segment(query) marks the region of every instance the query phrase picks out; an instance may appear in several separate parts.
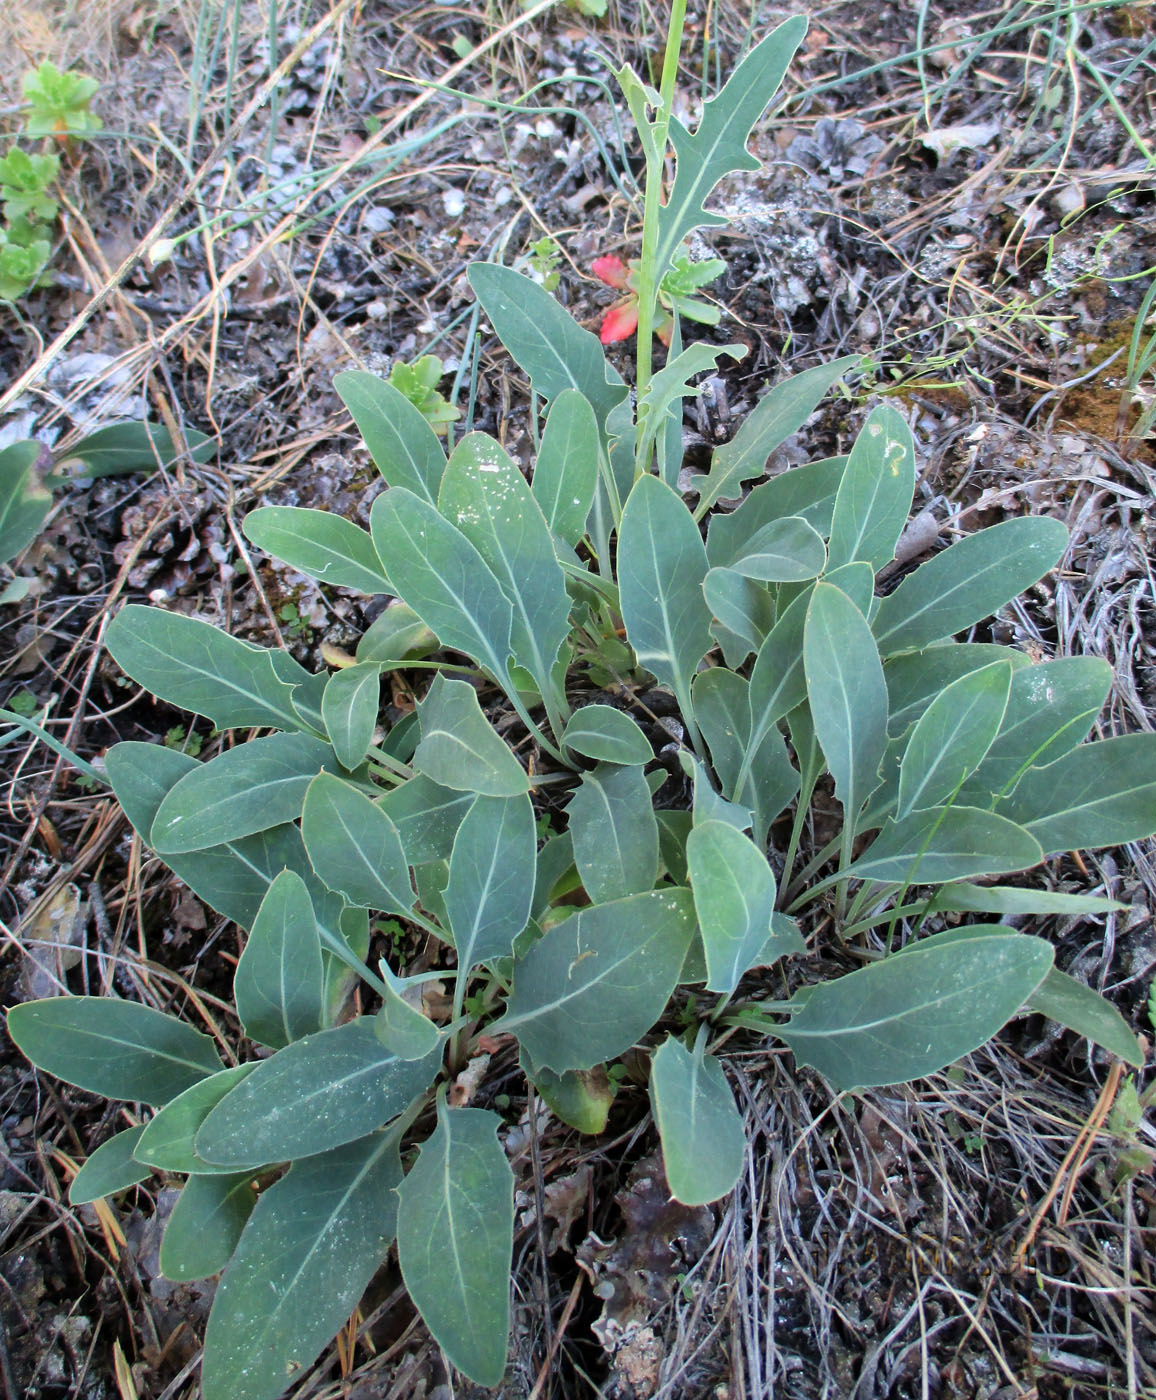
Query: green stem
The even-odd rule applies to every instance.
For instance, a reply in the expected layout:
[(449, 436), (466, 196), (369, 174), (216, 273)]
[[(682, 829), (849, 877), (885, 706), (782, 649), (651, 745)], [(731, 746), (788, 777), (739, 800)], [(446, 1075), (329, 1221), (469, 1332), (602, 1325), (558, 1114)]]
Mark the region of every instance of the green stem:
[(0, 722), (10, 723), (31, 734), (91, 780), (105, 787), (110, 786), (107, 775), (100, 772), (51, 735), (37, 723), (12, 711), (0, 709)]

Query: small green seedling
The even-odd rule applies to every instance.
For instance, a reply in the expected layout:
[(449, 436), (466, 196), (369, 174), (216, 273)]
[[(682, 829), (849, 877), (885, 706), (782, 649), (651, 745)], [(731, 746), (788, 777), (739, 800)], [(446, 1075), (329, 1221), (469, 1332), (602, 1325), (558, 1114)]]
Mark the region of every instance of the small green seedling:
[(449, 425), (461, 419), (461, 411), (448, 403), (437, 387), (444, 374), (442, 361), (436, 355), (426, 354), (411, 364), (399, 360), (392, 365), (389, 381), (420, 412), (437, 434), (445, 436)]
[(26, 74), (23, 80), (23, 94), (28, 107), (24, 127), (25, 134), (31, 138), (50, 137), (60, 140), (92, 134), (103, 127), (102, 119), (90, 111), (90, 103), (99, 86), (95, 79), (74, 71), (62, 71), (46, 59), (33, 71)]

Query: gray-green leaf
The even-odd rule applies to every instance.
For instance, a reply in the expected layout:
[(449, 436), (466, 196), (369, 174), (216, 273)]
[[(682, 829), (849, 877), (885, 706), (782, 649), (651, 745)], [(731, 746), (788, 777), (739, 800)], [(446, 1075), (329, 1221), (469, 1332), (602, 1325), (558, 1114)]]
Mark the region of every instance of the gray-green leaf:
[(322, 696), (321, 711), (328, 737), (340, 764), (347, 769), (353, 770), (361, 764), (372, 743), (378, 716), (380, 695), (380, 667), (372, 663), (363, 663), (339, 670), (329, 677)]
[(661, 1138), (667, 1181), (674, 1198), (687, 1206), (706, 1205), (729, 1194), (739, 1179), (746, 1151), (746, 1139), (743, 1123), (718, 1059), (705, 1053), (705, 1043), (699, 1043), (691, 1053), (672, 1035), (652, 1057), (649, 1089), (652, 1107)]
[(196, 1083), (165, 1105), (147, 1124), (135, 1149), (137, 1160), (155, 1169), (175, 1173), (219, 1175), (233, 1170), (205, 1162), (194, 1150), (195, 1137), (208, 1114), (255, 1068), (255, 1062), (230, 1067)]
[(827, 562), (827, 552), (821, 535), (801, 516), (789, 516), (769, 523), (754, 534), (728, 568), (745, 577), (764, 582), (779, 582), (794, 583), (808, 581), (822, 572)]
[(90, 1203), (100, 1198), (113, 1195), (148, 1178), (152, 1169), (136, 1160), (133, 1153), (143, 1131), (143, 1126), (136, 1126), (118, 1132), (106, 1141), (89, 1156), (71, 1182), (68, 1194), (69, 1203), (74, 1206)]
[(446, 787), (494, 797), (516, 796), (529, 790), (529, 779), (510, 749), (484, 717), (475, 689), (466, 682), (448, 679), (439, 671), (418, 709), (422, 736), (414, 757), (414, 766), (432, 780)]
[(1117, 1009), (1100, 994), (1068, 974), (1052, 968), (1028, 997), (1025, 1009), (1046, 1016), (1078, 1034), (1089, 1039), (1136, 1068), (1142, 1068), (1146, 1057), (1135, 1036)]
[(572, 549), (585, 534), (588, 515), (593, 502), (598, 476), (598, 426), (592, 407), (577, 389), (567, 388), (556, 397), (550, 408), (533, 472), (531, 488), (553, 534)]
[(562, 736), (562, 744), (573, 752), (598, 761), (626, 765), (643, 765), (654, 759), (653, 747), (639, 726), (626, 712), (609, 705), (594, 703), (575, 711)]
[(536, 831), (533, 809), (528, 793), (510, 797), (477, 797), (457, 832), (449, 864), (449, 878), (443, 896), (457, 955), (459, 979), (467, 976), (473, 965), (510, 954), (513, 942), (529, 922), (535, 881)]
[(910, 428), (896, 409), (884, 403), (869, 415), (852, 448), (836, 499), (829, 541), (829, 568), (864, 560), (877, 572), (893, 559), (896, 545), (910, 511), (915, 484), (915, 451)]
[(340, 778), (322, 773), (310, 785), (303, 802), (302, 833), (309, 859), (320, 879), (354, 905), (407, 916), (416, 902), (409, 875), (407, 858), (397, 826), (382, 808)]
[(390, 487), (402, 487), (431, 503), (435, 503), (446, 461), (444, 451), (436, 434), (422, 413), (393, 385), (377, 376), (361, 371), (343, 371), (334, 377), (334, 387), (349, 410), (379, 472)]
[(287, 869), (280, 872), (269, 887), (253, 925), (234, 976), (234, 997), (237, 1013), (249, 1038), (272, 1048), (279, 1048), (326, 1025), (325, 974), (315, 915), (307, 886), (297, 873)]
[(225, 1268), (232, 1256), (255, 1206), (257, 1198), (250, 1172), (215, 1176), (195, 1175), (186, 1182), (165, 1227), (160, 1253), (160, 1268), (164, 1277), (178, 1283), (208, 1278)]
[(687, 861), (696, 912), (704, 946), (708, 973), (707, 989), (730, 996), (745, 972), (755, 963), (769, 936), (777, 885), (767, 859), (751, 840), (732, 825), (715, 819), (694, 825), (687, 842)]
[(274, 557), (319, 581), (373, 595), (393, 592), (368, 532), (333, 512), (298, 507), (260, 507), (248, 513), (243, 522), (243, 532), (250, 541)]
[(601, 903), (652, 889), (658, 874), (659, 850), (658, 833), (650, 791), (641, 767), (603, 764), (584, 775), (568, 806), (569, 826), (576, 866), (592, 901)]
[(1044, 858), (1040, 843), (1023, 827), (993, 813), (980, 809), (955, 806), (915, 811), (899, 822), (888, 821), (872, 844), (843, 874), (851, 877), (885, 883), (929, 884), (987, 874), (1005, 873), (1030, 868)]

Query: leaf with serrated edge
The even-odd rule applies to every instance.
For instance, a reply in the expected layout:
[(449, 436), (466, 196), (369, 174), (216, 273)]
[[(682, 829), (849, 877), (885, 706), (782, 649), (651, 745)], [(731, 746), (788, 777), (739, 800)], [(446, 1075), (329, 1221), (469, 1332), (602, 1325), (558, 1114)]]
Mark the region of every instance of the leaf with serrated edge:
[(173, 1282), (188, 1282), (212, 1277), (226, 1267), (233, 1254), (257, 1200), (251, 1172), (217, 1176), (193, 1176), (187, 1181), (165, 1225), (159, 1258), (161, 1274)]
[(297, 874), (287, 869), (279, 873), (270, 886), (255, 919), (234, 976), (234, 998), (239, 1018), (249, 1038), (274, 1049), (325, 1027), (325, 979), (319, 934), (307, 886)]
[(98, 1199), (113, 1195), (148, 1178), (152, 1173), (152, 1169), (133, 1158), (133, 1151), (143, 1131), (144, 1126), (136, 1126), (117, 1133), (106, 1141), (89, 1156), (73, 1179), (68, 1192), (69, 1203), (74, 1206), (90, 1203)]
[(506, 1368), (509, 1325), (509, 1294), (514, 1222), (514, 1178), (497, 1134), (501, 1121), (495, 1113), (469, 1108), (449, 1109), (439, 1104), (438, 1124), (399, 1189), (398, 1234), (399, 1264), (408, 1291), (433, 1336), (456, 1368), (480, 1385), (497, 1386)]
[(658, 1019), (675, 986), (695, 928), (693, 901), (689, 889), (660, 889), (583, 909), (547, 931), (519, 962), (505, 1016), (490, 1029), (515, 1032), (535, 1064), (561, 1073), (568, 1069), (588, 1069), (631, 1048)]
[(340, 767), (330, 745), (303, 734), (278, 734), (239, 745), (196, 767), (176, 783), (160, 804), (150, 834), (150, 843), (161, 855), (186, 853), (237, 840), (298, 818), (309, 782), (322, 770), (332, 772)]
[(574, 548), (584, 535), (598, 480), (598, 426), (592, 407), (578, 390), (569, 387), (557, 396), (550, 408), (534, 468), (531, 489), (552, 532), (566, 545)]
[(510, 797), (477, 797), (457, 832), (450, 861), (444, 901), (457, 954), (458, 976), (464, 978), (475, 964), (510, 954), (513, 942), (529, 922), (533, 894), (536, 856), (536, 830), (533, 809), (528, 793)]
[(309, 1366), (349, 1317), (388, 1250), (396, 1229), (396, 1189), (402, 1177), (397, 1141), (383, 1132), (294, 1164), (286, 1176), (262, 1192), (215, 1295), (206, 1334), (202, 1376), (203, 1400), (274, 1400)]
[(321, 582), (373, 595), (387, 594), (393, 591), (368, 532), (343, 517), (328, 511), (297, 507), (260, 507), (248, 513), (243, 521), (243, 533), (256, 546), (295, 569)]
[(1100, 1046), (1136, 1068), (1142, 1068), (1146, 1058), (1137, 1039), (1117, 1009), (1100, 994), (1068, 974), (1052, 968), (1027, 999), (1025, 1010), (1044, 1015)]
[(649, 1087), (650, 1098), (662, 1145), (666, 1176), (673, 1198), (687, 1206), (706, 1205), (731, 1193), (740, 1175), (746, 1151), (746, 1139), (742, 1119), (718, 1060), (706, 1054), (704, 1044), (689, 1052), (675, 1037), (669, 1037), (652, 1057)]
[(349, 410), (379, 472), (390, 487), (403, 487), (431, 503), (435, 502), (446, 462), (444, 450), (435, 432), (423, 415), (395, 386), (377, 376), (361, 371), (343, 371), (334, 377), (334, 387)]
[(1052, 964), (1053, 950), (1044, 940), (1014, 933), (997, 925), (970, 930), (971, 938), (940, 941), (942, 934), (922, 941), (898, 957), (889, 958), (814, 987), (788, 1024), (774, 1033), (790, 1045), (801, 1065), (812, 1065), (839, 1091), (905, 1082), (935, 1072), (985, 1043), (1011, 1018), (1043, 980)]
[(567, 807), (575, 862), (591, 900), (600, 903), (652, 889), (658, 872), (659, 854), (658, 832), (649, 788), (640, 767), (602, 764), (584, 775)]
[(733, 826), (715, 819), (694, 826), (687, 841), (687, 857), (690, 880), (708, 968), (707, 989), (728, 996), (732, 994), (740, 978), (755, 962), (768, 938), (776, 893), (775, 879), (767, 860), (750, 839)]
[(625, 712), (609, 705), (594, 703), (576, 711), (567, 725), (562, 737), (562, 744), (573, 752), (598, 761), (629, 765), (647, 764), (654, 758), (653, 748), (638, 724)]
[(222, 1067), (211, 1039), (182, 1021), (141, 1004), (112, 997), (61, 996), (12, 1006), (7, 1013), (7, 1031), (17, 1047), (37, 1068), (63, 1081), (107, 1098), (161, 1105)]
[(196, 1154), (216, 1165), (246, 1168), (312, 1155), (364, 1136), (396, 1116), (429, 1085), (438, 1070), (436, 1060), (402, 1061), (385, 1048), (375, 1034), (373, 1017), (363, 1017), (298, 1041), (263, 1061), (209, 1113), (194, 1142)]
[(335, 672), (326, 682), (321, 703), (321, 712), (328, 737), (340, 764), (347, 769), (355, 769), (364, 759), (372, 743), (378, 717), (380, 693), (380, 667), (372, 663), (362, 663)]
[(910, 429), (898, 410), (884, 403), (870, 414), (852, 447), (836, 499), (828, 545), (830, 569), (856, 561), (868, 562), (876, 572), (893, 560), (895, 548), (910, 511), (915, 485), (915, 449)]
[(397, 826), (381, 807), (340, 778), (321, 773), (310, 785), (303, 804), (302, 835), (313, 868), (326, 885), (342, 894), (353, 905), (407, 916), (415, 904), (406, 855)]
[(516, 796), (529, 790), (529, 779), (512, 752), (484, 717), (475, 689), (466, 682), (446, 679), (440, 671), (418, 707), (422, 736), (414, 757), (414, 767), (442, 786), (498, 797)]

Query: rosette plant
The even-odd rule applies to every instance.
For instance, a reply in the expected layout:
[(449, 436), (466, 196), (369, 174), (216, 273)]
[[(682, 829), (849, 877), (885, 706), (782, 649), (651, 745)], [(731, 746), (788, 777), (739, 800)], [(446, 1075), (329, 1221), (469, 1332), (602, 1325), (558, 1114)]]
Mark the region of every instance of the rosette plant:
[[(155, 744), (119, 743), (106, 756), (112, 789), (139, 836), (196, 894), (248, 932), (232, 989), (249, 1051), (236, 1063), (193, 1002), (182, 1018), (109, 996), (63, 996), (13, 1007), (8, 1029), (34, 1064), (84, 1089), (147, 1106), (141, 1122), (100, 1146), (71, 1183), (74, 1203), (122, 1189), (158, 1170), (187, 1178), (164, 1235), (161, 1268), (175, 1280), (222, 1273), (204, 1341), (205, 1400), (273, 1400), (310, 1364), (351, 1313), (394, 1240), (408, 1293), (454, 1367), (494, 1386), (506, 1365), (515, 1194), (502, 1116), (477, 1055), (512, 1055), (559, 1118), (587, 1132), (606, 1123), (610, 1062), (639, 1045), (650, 1055), (649, 1094), (671, 1191), (683, 1203), (710, 1203), (731, 1191), (744, 1161), (744, 1127), (715, 1044), (722, 1034), (776, 1038), (838, 1091), (914, 1079), (952, 1063), (1020, 1014), (1044, 1013), (1135, 1065), (1141, 1050), (1120, 1014), (1054, 965), (1051, 944), (998, 921), (1008, 914), (1105, 911), (1111, 901), (1051, 892), (1044, 862), (1051, 853), (1130, 841), (1156, 828), (1156, 735), (1086, 741), (1112, 679), (1106, 662), (1077, 656), (1042, 662), (988, 641), (956, 640), (1058, 564), (1068, 535), (1057, 519), (1024, 515), (954, 541), (882, 597), (875, 587), (908, 517), (916, 478), (912, 435), (894, 407), (875, 408), (846, 457), (817, 461), (760, 483), (769, 454), (808, 418), (854, 357), (782, 379), (683, 491), (680, 409), (695, 376), (743, 347), (674, 343), (661, 370), (649, 361), (660, 281), (690, 231), (724, 222), (703, 203), (723, 176), (757, 166), (745, 143), (805, 31), (795, 17), (756, 44), (690, 131), (671, 114), (683, 5), (676, 3), (660, 92), (618, 73), (646, 157), (635, 402), (596, 339), (526, 275), (499, 264), (475, 264), (469, 277), (487, 319), (548, 410), (530, 481), (494, 439), (471, 432), (448, 455), (422, 413), (389, 383), (351, 370), (335, 382), (387, 486), (373, 503), (370, 531), (324, 511), (266, 506), (244, 521), (252, 543), (326, 583), (393, 599), (343, 668), (320, 674), (191, 617), (130, 604), (110, 624), (106, 645), (121, 670), (164, 701), (207, 717), (233, 741), (205, 763)], [(825, 983), (758, 973), (781, 959), (798, 959), (830, 928), (860, 966)], [(373, 915), (399, 919), (421, 945), (420, 971), (393, 963), (370, 939)], [(415, 713), (384, 727), (380, 678), (401, 668), (423, 694)], [(812, 794), (833, 782), (842, 831), (818, 850), (808, 832)], [(426, 981), (453, 984), (447, 1007), (422, 1001)], [(657, 196), (668, 146), (677, 166), (665, 204)], [(977, 881), (1028, 869), (1037, 877), (1012, 886)], [(949, 910), (955, 926), (922, 937), (925, 921)], [(559, 824), (543, 841), (540, 814)]]

